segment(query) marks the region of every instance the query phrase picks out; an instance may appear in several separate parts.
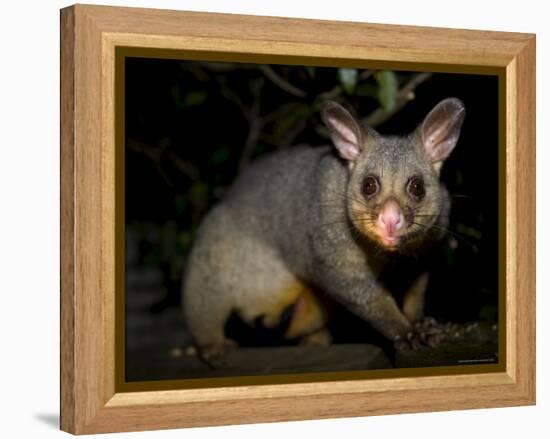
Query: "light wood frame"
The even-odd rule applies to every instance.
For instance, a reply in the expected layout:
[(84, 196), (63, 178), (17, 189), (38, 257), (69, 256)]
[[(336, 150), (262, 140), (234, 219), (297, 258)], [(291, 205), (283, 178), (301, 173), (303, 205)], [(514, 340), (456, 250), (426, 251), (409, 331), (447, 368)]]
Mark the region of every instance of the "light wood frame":
[[(535, 36), (526, 34), (412, 27), (234, 15), (77, 5), (61, 10), (61, 429), (75, 434), (367, 415), (535, 404)], [(341, 60), (365, 60), (377, 67), (397, 62), (411, 70), (435, 65), (439, 71), (474, 71), (481, 69), (501, 73), (505, 112), (501, 114), (505, 136), (505, 233), (506, 307), (505, 368), (502, 372), (354, 380), (257, 385), (153, 391), (119, 392), (115, 380), (115, 181), (115, 49), (122, 46), (227, 53), (240, 52), (268, 56), (294, 56)]]

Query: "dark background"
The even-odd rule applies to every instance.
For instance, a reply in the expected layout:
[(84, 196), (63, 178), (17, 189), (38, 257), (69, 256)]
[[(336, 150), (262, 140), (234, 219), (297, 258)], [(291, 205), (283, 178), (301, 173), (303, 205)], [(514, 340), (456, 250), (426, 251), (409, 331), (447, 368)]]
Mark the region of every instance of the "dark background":
[[(328, 98), (339, 101), (360, 117), (365, 118), (382, 134), (398, 134), (411, 132), (435, 104), (446, 97), (456, 96), (466, 104), (466, 118), (458, 145), (443, 167), (442, 178), (454, 199), (449, 232), (441, 247), (427, 293), (427, 313), (442, 321), (463, 322), (496, 322), (498, 280), (498, 78), (494, 76), (455, 74), (429, 74), (330, 68), (127, 58), (125, 84), (125, 125), (126, 143), (125, 164), (126, 268), (126, 355), (150, 345), (170, 349), (191, 343), (179, 309), (181, 278), (187, 255), (201, 220), (210, 207), (222, 198), (226, 189), (244, 167), (261, 154), (302, 143), (316, 146), (330, 143), (317, 109)], [(344, 326), (339, 324), (337, 342), (357, 341), (358, 331), (369, 336), (356, 319), (346, 317)], [(263, 338), (252, 338), (238, 322), (229, 328), (246, 344), (279, 343)]]

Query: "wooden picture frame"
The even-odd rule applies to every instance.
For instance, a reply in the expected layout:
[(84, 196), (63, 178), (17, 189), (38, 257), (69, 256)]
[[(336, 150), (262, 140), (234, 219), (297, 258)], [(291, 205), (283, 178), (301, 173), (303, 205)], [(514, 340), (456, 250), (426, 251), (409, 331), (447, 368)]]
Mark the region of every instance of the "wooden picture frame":
[[(96, 6), (78, 5), (61, 10), (61, 429), (76, 434), (399, 413), (535, 404), (535, 35), (526, 34), (415, 27)], [(119, 380), (120, 363), (116, 352), (121, 323), (116, 318), (120, 302), (115, 293), (123, 275), (117, 263), (116, 244), (121, 234), (117, 197), (122, 197), (115, 173), (117, 135), (115, 99), (117, 91), (116, 51), (120, 48), (143, 48), (163, 50), (168, 57), (181, 50), (225, 59), (240, 55), (261, 62), (310, 59), (312, 64), (353, 65), (364, 62), (376, 68), (399, 65), (409, 70), (428, 70), (466, 73), (484, 71), (499, 75), (501, 139), (503, 147), (505, 216), (501, 219), (505, 236), (505, 312), (500, 318), (504, 326), (502, 367), (470, 373), (453, 373), (374, 375), (368, 379), (262, 381), (239, 385), (203, 386), (125, 391)]]

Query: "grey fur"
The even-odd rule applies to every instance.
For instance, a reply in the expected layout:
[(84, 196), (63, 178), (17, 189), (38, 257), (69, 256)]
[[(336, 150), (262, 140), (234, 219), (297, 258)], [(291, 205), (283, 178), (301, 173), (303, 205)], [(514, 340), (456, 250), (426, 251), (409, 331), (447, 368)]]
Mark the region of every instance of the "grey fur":
[[(404, 337), (413, 330), (411, 323), (398, 307), (392, 295), (379, 280), (380, 274), (398, 254), (420, 254), (428, 243), (440, 239), (445, 228), (450, 204), (447, 192), (439, 182), (439, 167), (433, 164), (423, 145), (420, 129), (405, 137), (383, 136), (363, 126), (359, 157), (351, 163), (339, 158), (332, 146), (316, 147), (303, 146), (281, 151), (260, 159), (242, 173), (221, 202), (204, 219), (191, 252), (183, 286), (183, 306), (187, 323), (198, 345), (202, 347), (219, 347), (225, 344), (224, 324), (232, 311), (239, 313), (245, 321), (252, 322), (277, 301), (277, 294), (296, 279), (315, 285), (369, 323), (392, 341)], [(430, 216), (422, 216), (424, 227), (410, 227), (417, 230), (394, 251), (382, 248), (369, 234), (366, 220), (359, 218), (356, 211), (358, 205), (364, 215), (375, 212), (383, 200), (394, 196), (406, 212), (411, 202), (404, 191), (408, 180), (412, 174), (422, 175), (426, 183), (426, 198), (415, 209)], [(378, 200), (365, 201), (361, 191), (363, 177), (371, 172), (379, 175), (382, 187)], [(443, 107), (448, 111), (448, 101)]]

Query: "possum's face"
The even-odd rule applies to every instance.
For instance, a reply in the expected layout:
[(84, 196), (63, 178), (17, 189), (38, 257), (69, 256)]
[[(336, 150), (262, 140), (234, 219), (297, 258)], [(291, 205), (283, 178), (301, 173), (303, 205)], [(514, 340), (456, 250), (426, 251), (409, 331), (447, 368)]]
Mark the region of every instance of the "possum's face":
[(363, 126), (346, 110), (336, 102), (327, 102), (322, 109), (323, 119), (330, 131), (333, 142), (340, 156), (348, 162), (350, 176), (347, 191), (347, 202), (348, 216), (356, 229), (371, 240), (389, 250), (397, 250), (403, 246), (422, 241), (428, 231), (434, 226), (444, 207), (445, 200), (444, 190), (439, 181), (439, 172), (442, 164), (456, 144), (465, 115), (463, 103), (453, 97), (439, 103), (426, 117), (417, 130), (407, 136), (381, 136), (371, 128)]

